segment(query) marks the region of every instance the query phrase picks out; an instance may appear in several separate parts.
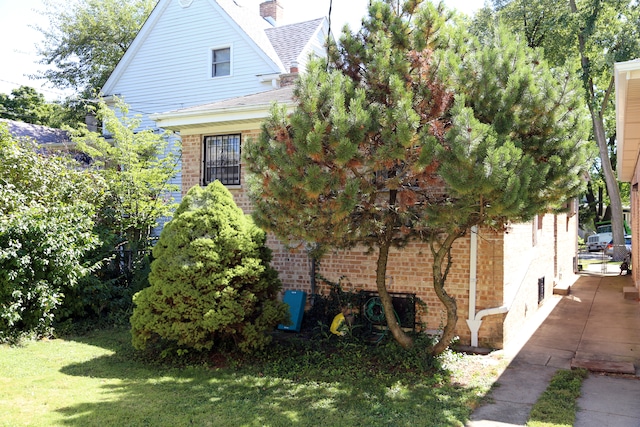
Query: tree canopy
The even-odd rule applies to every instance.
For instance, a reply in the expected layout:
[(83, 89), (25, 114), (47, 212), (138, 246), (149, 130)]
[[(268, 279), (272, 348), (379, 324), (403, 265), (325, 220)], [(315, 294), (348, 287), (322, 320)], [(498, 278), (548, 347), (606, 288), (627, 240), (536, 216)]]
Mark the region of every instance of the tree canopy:
[[(521, 0), (495, 1), (496, 17), (513, 31), (524, 36), (529, 46), (543, 49), (544, 56), (553, 66), (564, 65), (581, 79), (583, 88), (583, 102), (590, 112), (592, 127), (592, 138), (598, 147), (600, 159), (598, 166), (605, 181), (610, 205), (614, 243), (624, 245), (624, 233), (621, 196), (615, 173), (615, 143), (615, 115), (612, 107), (614, 84), (613, 63), (635, 59), (640, 56), (640, 4), (629, 0), (565, 0), (561, 2), (550, 0), (533, 2)], [(476, 28), (485, 28), (492, 25), (490, 12)], [(590, 192), (588, 196), (594, 211), (596, 204), (594, 194)]]
[(49, 19), (50, 27), (36, 27), (44, 35), (44, 41), (36, 47), (41, 63), (51, 67), (35, 77), (46, 79), (54, 86), (61, 89), (73, 89), (84, 98), (89, 98), (99, 91), (132, 42), (158, 0), (74, 0), (70, 2), (56, 2), (52, 0), (45, 0), (45, 10), (41, 12)]
[(77, 127), (79, 121), (74, 117), (74, 113), (67, 107), (59, 103), (55, 103), (47, 102), (44, 96), (33, 88), (28, 86), (22, 86), (12, 90), (10, 94), (6, 94), (0, 93), (0, 118), (47, 126), (55, 128), (59, 128), (65, 126)]
[(331, 45), (329, 61), (314, 60), (294, 89), (295, 109), (289, 116), (282, 107), (275, 107), (263, 127), (260, 138), (248, 144), (244, 156), (250, 173), (250, 193), (255, 206), (255, 221), (285, 241), (299, 239), (326, 247), (349, 248), (360, 244), (377, 250), (376, 282), (392, 335), (406, 348), (413, 343), (397, 324), (384, 280), (390, 247), (402, 248), (411, 240), (427, 241), (432, 252), (434, 289), (447, 310), (447, 320), (441, 340), (432, 351), (441, 353), (452, 340), (457, 319), (457, 304), (444, 288), (452, 264), (451, 246), (477, 224), (501, 229), (506, 222), (527, 220), (540, 213), (558, 209), (581, 189), (580, 173), (585, 165), (583, 111), (579, 104), (580, 88), (563, 71), (551, 71), (545, 61), (503, 29), (489, 33), (481, 45), (442, 7), (418, 0), (401, 2), (373, 1), (359, 33), (343, 32), (340, 46)]
[(102, 176), (108, 186), (107, 203), (108, 210), (102, 213), (108, 217), (102, 219), (110, 225), (111, 229), (118, 237), (118, 241), (134, 251), (142, 250), (150, 245), (149, 238), (152, 230), (161, 218), (170, 216), (174, 207), (173, 200), (168, 196), (176, 187), (169, 181), (177, 174), (177, 154), (168, 151), (168, 135), (155, 133), (152, 129), (140, 130), (141, 117), (129, 115), (128, 106), (120, 100), (116, 100), (116, 105), (113, 110), (101, 101), (97, 110), (97, 117), (101, 122), (106, 135), (94, 132), (90, 132), (72, 138), (79, 149), (89, 155), (93, 160), (92, 167), (98, 175)]

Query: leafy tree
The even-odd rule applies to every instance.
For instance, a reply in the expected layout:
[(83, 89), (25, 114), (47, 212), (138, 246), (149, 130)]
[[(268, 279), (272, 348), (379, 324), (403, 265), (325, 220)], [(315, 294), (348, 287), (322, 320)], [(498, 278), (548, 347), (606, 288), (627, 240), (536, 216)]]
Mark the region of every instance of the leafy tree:
[[(561, 4), (557, 1), (544, 1), (528, 2), (505, 0), (493, 0), (494, 8), (500, 12), (500, 22), (524, 38), (524, 42), (531, 48), (544, 48), (545, 59), (553, 66), (564, 65), (568, 58), (577, 55), (573, 43), (565, 43), (572, 38), (571, 27), (571, 18), (566, 4)], [(485, 5), (486, 18), (482, 25), (486, 28), (493, 28), (493, 12)]]
[(170, 216), (175, 206), (168, 193), (176, 188), (170, 182), (177, 172), (177, 156), (168, 150), (168, 134), (156, 134), (153, 130), (140, 130), (141, 120), (139, 116), (130, 117), (127, 104), (117, 99), (114, 111), (104, 103), (100, 103), (96, 113), (109, 137), (91, 131), (82, 136), (76, 135), (72, 139), (77, 145), (78, 149), (89, 155), (93, 160), (91, 169), (105, 181), (108, 187), (104, 206), (97, 214), (105, 251), (117, 254), (117, 262), (110, 264), (121, 277), (121, 286), (129, 286), (136, 272), (144, 267), (144, 258), (151, 244), (152, 231), (158, 225), (160, 220)]
[(0, 125), (0, 228), (0, 341), (15, 340), (26, 334), (40, 335), (49, 333), (56, 308), (60, 305), (66, 290), (76, 286), (80, 277), (87, 274), (89, 266), (84, 263), (84, 255), (98, 244), (97, 236), (93, 234), (93, 216), (102, 196), (103, 183), (100, 178), (78, 169), (72, 160), (39, 154), (36, 145), (28, 140), (15, 140), (8, 133), (4, 125)]
[(10, 95), (0, 94), (0, 118), (4, 118), (12, 120), (58, 128), (60, 128), (65, 125), (73, 127), (77, 127), (79, 121), (75, 119), (69, 108), (61, 104), (47, 102), (44, 96), (31, 87), (26, 86), (22, 86), (13, 90)]
[(57, 2), (46, 0), (44, 3), (46, 7), (42, 14), (47, 17), (50, 24), (48, 28), (36, 27), (44, 35), (44, 41), (38, 47), (37, 53), (41, 58), (40, 63), (53, 66), (36, 77), (47, 79), (57, 88), (66, 89), (70, 88), (82, 94), (84, 98), (89, 98), (96, 92), (100, 90), (119, 61), (126, 51), (156, 4), (157, 0), (75, 0), (71, 2)]
[(472, 226), (483, 225), (502, 229), (505, 222), (527, 220), (539, 213), (561, 209), (564, 202), (581, 188), (579, 173), (584, 166), (583, 125), (584, 110), (578, 106), (580, 91), (565, 74), (551, 72), (544, 61), (505, 31), (494, 32), (480, 44), (452, 22), (443, 7), (415, 0), (398, 3), (390, 0), (373, 2), (359, 33), (343, 32), (340, 47), (332, 46), (330, 62), (313, 61), (295, 88), (296, 107), (289, 116), (284, 108), (275, 107), (264, 125), (259, 139), (247, 144), (244, 158), (250, 173), (250, 194), (255, 205), (254, 220), (285, 241), (300, 239), (327, 247), (350, 248), (360, 244), (377, 251), (376, 285), (384, 306), (387, 323), (395, 339), (404, 347), (410, 347), (413, 341), (400, 329), (384, 281), (390, 247), (403, 248), (410, 240), (425, 240), (431, 248), (434, 290), (448, 311), (442, 338), (432, 350), (437, 355), (450, 344), (457, 320), (457, 301), (446, 292), (445, 284), (453, 262), (450, 250), (455, 241), (468, 233)]
[[(599, 152), (601, 170), (609, 196), (614, 242), (623, 245), (624, 233), (621, 195), (615, 173), (615, 164), (610, 159), (610, 148), (615, 138), (614, 110), (612, 104), (614, 86), (613, 63), (634, 59), (640, 56), (640, 7), (637, 2), (626, 0), (566, 0), (561, 2), (549, 0), (534, 2), (513, 0), (500, 2), (498, 16), (515, 32), (526, 35), (528, 41), (535, 47), (543, 47), (545, 56), (554, 64), (568, 64), (581, 78), (584, 90), (584, 102), (590, 113), (592, 125), (592, 138), (596, 141)], [(534, 33), (538, 35), (534, 40), (528, 36)], [(622, 253), (615, 256), (621, 258)]]
[(275, 270), (270, 267), (271, 252), (265, 245), (266, 235), (236, 206), (230, 193), (218, 180), (205, 188), (195, 187), (190, 190), (181, 203), (173, 220), (166, 225), (154, 250), (154, 259), (149, 280), (152, 285), (136, 294), (134, 312), (131, 318), (133, 345), (141, 350), (157, 337), (184, 348), (209, 349), (224, 340), (232, 339), (241, 350), (250, 351), (263, 348), (271, 339), (266, 333), (287, 318), (286, 305), (275, 298), (281, 287)]

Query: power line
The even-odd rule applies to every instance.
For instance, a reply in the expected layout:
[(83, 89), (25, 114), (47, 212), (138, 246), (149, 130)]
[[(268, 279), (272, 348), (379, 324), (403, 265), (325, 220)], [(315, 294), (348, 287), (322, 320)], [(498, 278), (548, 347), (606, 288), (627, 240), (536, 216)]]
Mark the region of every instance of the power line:
[(17, 86), (18, 87), (25, 86), (32, 87), (38, 91), (46, 92), (62, 96), (65, 96), (65, 93), (61, 91), (50, 90), (45, 88), (40, 87), (36, 87), (29, 84), (19, 83), (7, 80), (0, 78), (0, 82), (2, 82)]

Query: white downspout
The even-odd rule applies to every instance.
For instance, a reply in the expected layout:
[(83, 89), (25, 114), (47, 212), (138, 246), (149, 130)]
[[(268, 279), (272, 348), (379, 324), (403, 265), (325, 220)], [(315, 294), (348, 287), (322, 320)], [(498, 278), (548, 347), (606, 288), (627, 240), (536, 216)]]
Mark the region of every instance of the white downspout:
[(485, 309), (480, 311), (475, 314), (475, 319), (471, 320), (467, 320), (467, 322), (471, 331), (471, 347), (478, 347), (478, 332), (482, 323), (482, 319), (486, 316), (491, 315), (506, 313), (509, 311), (509, 307), (503, 304), (502, 306)]
[(477, 225), (471, 228), (470, 241), (470, 264), (469, 269), (470, 273), (469, 290), (469, 315), (467, 323), (471, 332), (471, 347), (478, 347), (478, 334), (482, 321), (485, 316), (504, 313), (508, 312), (509, 307), (505, 305), (498, 307), (484, 309), (476, 313), (477, 261), (478, 239), (477, 235), (478, 231)]
[(469, 314), (468, 322), (474, 319), (476, 308), (476, 297), (477, 275), (477, 258), (478, 240), (477, 233), (479, 228), (475, 225), (471, 227), (470, 238), (470, 262), (469, 269), (470, 273), (469, 286), (469, 308), (468, 310)]

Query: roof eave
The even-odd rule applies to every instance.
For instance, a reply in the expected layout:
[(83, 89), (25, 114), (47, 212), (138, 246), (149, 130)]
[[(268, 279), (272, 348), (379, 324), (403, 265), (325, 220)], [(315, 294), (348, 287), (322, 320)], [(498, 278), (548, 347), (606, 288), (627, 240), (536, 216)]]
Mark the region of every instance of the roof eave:
[[(180, 131), (207, 126), (213, 126), (218, 123), (238, 123), (256, 121), (262, 121), (268, 117), (272, 106), (271, 101), (270, 103), (244, 106), (229, 107), (206, 110), (206, 109), (195, 111), (191, 110), (187, 111), (177, 111), (154, 114), (149, 117), (155, 121), (159, 128), (175, 131)], [(289, 111), (293, 109), (295, 103), (291, 102), (280, 102), (279, 105), (286, 105)]]
[(633, 178), (640, 148), (640, 139), (637, 135), (633, 138), (625, 132), (630, 116), (627, 112), (629, 106), (628, 91), (629, 82), (632, 80), (640, 79), (640, 60), (634, 60), (614, 64), (614, 73), (616, 97), (615, 107), (616, 113), (616, 134), (617, 156), (617, 168), (619, 181), (627, 182), (631, 182)]

